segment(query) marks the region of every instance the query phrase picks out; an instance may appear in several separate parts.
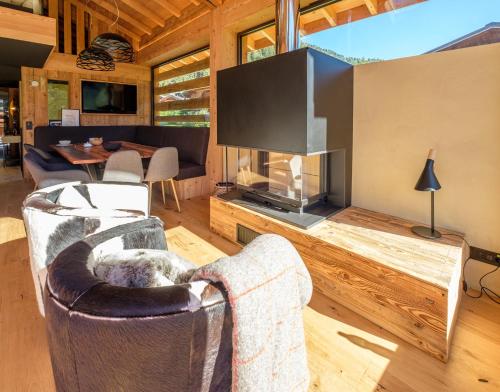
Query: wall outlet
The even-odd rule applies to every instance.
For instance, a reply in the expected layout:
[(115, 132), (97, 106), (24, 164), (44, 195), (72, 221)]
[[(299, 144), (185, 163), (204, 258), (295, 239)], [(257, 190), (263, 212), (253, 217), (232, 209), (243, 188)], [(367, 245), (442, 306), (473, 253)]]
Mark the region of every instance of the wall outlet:
[(496, 266), (500, 265), (500, 253), (494, 252), (471, 246), (470, 249), (470, 258), (483, 262)]

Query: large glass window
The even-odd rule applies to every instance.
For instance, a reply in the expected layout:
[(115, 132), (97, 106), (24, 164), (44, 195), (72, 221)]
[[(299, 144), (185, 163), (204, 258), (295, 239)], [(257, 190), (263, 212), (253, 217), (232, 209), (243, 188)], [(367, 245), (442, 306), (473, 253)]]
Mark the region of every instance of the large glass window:
[(183, 126), (202, 127), (209, 126), (210, 80), (209, 58), (210, 54), (208, 47), (157, 66), (153, 69), (154, 83), (154, 125), (169, 126)]
[[(500, 0), (476, 0), (472, 9), (469, 0), (334, 0), (314, 4), (301, 10), (300, 23), (301, 45), (313, 47), (352, 64), (381, 61), (435, 52), (500, 42)], [(275, 39), (274, 22), (259, 27), (240, 34), (240, 61), (243, 63), (274, 55)]]

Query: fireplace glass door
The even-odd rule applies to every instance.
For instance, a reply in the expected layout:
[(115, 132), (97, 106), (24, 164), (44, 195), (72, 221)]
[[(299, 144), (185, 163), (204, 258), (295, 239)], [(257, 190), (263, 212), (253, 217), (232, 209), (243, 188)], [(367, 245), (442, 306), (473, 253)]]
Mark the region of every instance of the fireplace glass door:
[(248, 193), (252, 193), (262, 199), (267, 199), (271, 202), (278, 202), (280, 206), (286, 208), (290, 206), (292, 210), (302, 208), (318, 200), (326, 193), (324, 177), (326, 160), (323, 155), (306, 156), (239, 148), (238, 155), (237, 185), (239, 189)]

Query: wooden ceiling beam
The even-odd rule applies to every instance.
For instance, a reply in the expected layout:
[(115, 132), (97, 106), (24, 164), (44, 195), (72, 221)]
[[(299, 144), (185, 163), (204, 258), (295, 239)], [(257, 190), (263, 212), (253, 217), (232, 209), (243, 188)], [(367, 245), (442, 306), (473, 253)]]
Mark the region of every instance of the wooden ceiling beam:
[(365, 3), (371, 15), (376, 15), (378, 12), (378, 1), (376, 0), (365, 0)]
[(350, 10), (357, 7), (361, 6), (366, 5), (365, 0), (342, 0), (331, 5), (331, 9), (338, 13)]
[[(137, 20), (137, 17), (132, 16), (122, 11), (119, 11), (119, 18), (129, 23), (133, 26), (145, 33), (151, 36), (152, 32), (152, 29), (144, 24)], [(104, 9), (110, 13), (115, 16), (117, 15), (117, 11), (115, 5), (110, 3), (106, 1), (101, 1), (93, 0), (90, 2)]]
[(141, 42), (139, 51), (141, 51), (147, 47), (152, 45), (167, 36), (174, 33), (180, 29), (192, 23), (198, 19), (206, 17), (210, 10), (200, 4), (201, 5), (197, 7), (193, 6), (189, 6), (183, 9), (182, 14), (180, 18), (167, 18), (164, 29), (156, 35), (150, 38), (145, 36)]
[(263, 37), (267, 39), (271, 42), (273, 43), (271, 44), (275, 44), (275, 38), (264, 29), (265, 30), (261, 30), (261, 33)]
[[(89, 3), (87, 6), (84, 1), (72, 0), (70, 2), (76, 6), (83, 5), (85, 10), (91, 17), (91, 24), (93, 24), (92, 18), (94, 18), (101, 21), (109, 26), (111, 26), (114, 22), (114, 20), (98, 10), (94, 4)], [(118, 26), (118, 30), (128, 35), (132, 38), (137, 40), (141, 40), (141, 34), (138, 33), (129, 29), (127, 29), (122, 26)]]
[(330, 25), (332, 27), (336, 26), (337, 24), (337, 14), (329, 10), (328, 7), (323, 7), (325, 8), (321, 8), (320, 11), (321, 13)]
[(168, 1), (164, 0), (151, 0), (151, 4), (152, 3), (165, 10), (177, 18), (181, 17), (181, 10), (177, 7)]
[(120, 2), (125, 4), (132, 8), (142, 15), (150, 20), (157, 25), (163, 27), (165, 24), (165, 19), (160, 16), (156, 13), (152, 11), (147, 7), (141, 1), (137, 0), (121, 0)]
[(211, 9), (215, 9), (216, 8), (215, 3), (214, 5), (211, 1), (207, 0), (200, 0), (202, 4), (203, 4), (207, 6)]

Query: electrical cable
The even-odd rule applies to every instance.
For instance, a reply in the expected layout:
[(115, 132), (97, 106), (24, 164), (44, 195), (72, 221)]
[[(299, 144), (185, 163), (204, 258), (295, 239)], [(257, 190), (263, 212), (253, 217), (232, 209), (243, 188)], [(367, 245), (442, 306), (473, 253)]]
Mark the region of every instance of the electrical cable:
[[(483, 279), (499, 270), (500, 268), (500, 264), (498, 265), (492, 270), (483, 275), (479, 280), (479, 284), (480, 290), (479, 295), (475, 296), (468, 293), (468, 287), (465, 276), (465, 269), (468, 262), (471, 258), (470, 259), (470, 255), (465, 262), (462, 269), (463, 285), (463, 290), (465, 294), (469, 297), (474, 299), (478, 299), (485, 295), (492, 301), (497, 304), (500, 304), (500, 300), (495, 299), (500, 297), (500, 295), (494, 291), (483, 285)], [(459, 238), (463, 240), (467, 245), (470, 249), (471, 246), (467, 240), (462, 236), (458, 234), (450, 233), (446, 233), (442, 236), (454, 236)]]

